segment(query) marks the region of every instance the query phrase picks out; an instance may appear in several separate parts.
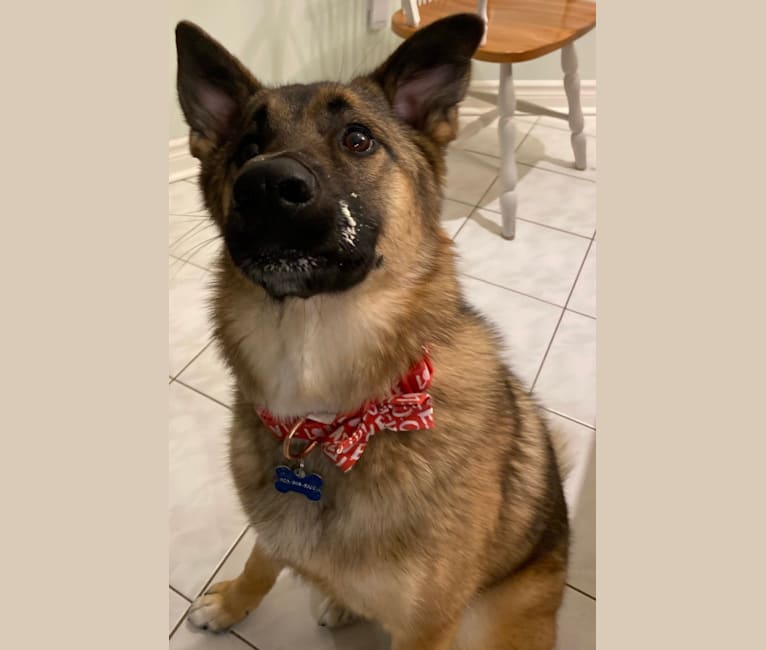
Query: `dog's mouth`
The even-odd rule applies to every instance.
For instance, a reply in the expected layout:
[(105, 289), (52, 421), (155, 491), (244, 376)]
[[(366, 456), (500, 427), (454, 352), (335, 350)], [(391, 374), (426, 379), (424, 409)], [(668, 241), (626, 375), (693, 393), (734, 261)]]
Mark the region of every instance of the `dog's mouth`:
[(374, 248), (351, 255), (340, 245), (333, 250), (318, 248), (307, 250), (300, 248), (266, 245), (260, 240), (252, 240), (243, 234), (229, 230), (224, 237), (229, 255), (234, 264), (247, 279), (266, 290), (271, 297), (279, 300), (289, 297), (307, 298), (317, 294), (343, 291), (360, 282), (374, 265)]
[(308, 297), (316, 292), (317, 279), (329, 265), (326, 258), (307, 254), (300, 251), (290, 249), (263, 254), (252, 252), (248, 254), (237, 254), (237, 247), (229, 246), (229, 253), (240, 272), (252, 282), (262, 287), (274, 298), (281, 299), (289, 296)]

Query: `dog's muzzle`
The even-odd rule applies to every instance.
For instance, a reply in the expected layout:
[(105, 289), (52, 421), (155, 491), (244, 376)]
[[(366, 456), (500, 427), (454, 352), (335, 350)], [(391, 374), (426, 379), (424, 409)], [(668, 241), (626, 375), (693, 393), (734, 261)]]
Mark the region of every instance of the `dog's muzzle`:
[(247, 162), (235, 179), (232, 190), (232, 208), (224, 225), (224, 238), (231, 260), (251, 281), (262, 286), (275, 298), (290, 296), (307, 297), (318, 293), (342, 291), (361, 281), (373, 266), (378, 230), (375, 221), (366, 216), (356, 197), (342, 190), (342, 178), (332, 184), (329, 175), (314, 167), (299, 154), (281, 153), (255, 158)]

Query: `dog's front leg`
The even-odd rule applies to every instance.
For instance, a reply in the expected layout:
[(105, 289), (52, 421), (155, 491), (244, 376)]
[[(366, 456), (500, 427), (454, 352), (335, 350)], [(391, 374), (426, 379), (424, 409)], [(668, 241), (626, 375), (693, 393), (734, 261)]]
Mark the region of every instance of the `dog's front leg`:
[(236, 579), (217, 583), (211, 586), (206, 593), (195, 600), (190, 609), (189, 620), (196, 626), (214, 631), (225, 630), (242, 620), (248, 613), (258, 605), (274, 584), (279, 573), (283, 567), (266, 556), (256, 543), (246, 563), (244, 570)]

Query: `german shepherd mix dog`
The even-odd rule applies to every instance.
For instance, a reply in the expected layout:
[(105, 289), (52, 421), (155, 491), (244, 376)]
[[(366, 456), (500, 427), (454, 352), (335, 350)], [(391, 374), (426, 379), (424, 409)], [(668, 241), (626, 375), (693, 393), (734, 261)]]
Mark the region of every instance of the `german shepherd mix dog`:
[(556, 616), (565, 586), (569, 540), (568, 517), (556, 455), (540, 410), (501, 359), (499, 339), (485, 320), (466, 303), (458, 284), (452, 243), (440, 226), (446, 145), (457, 136), (457, 108), (468, 87), (471, 58), (482, 37), (483, 23), (476, 15), (460, 14), (435, 22), (406, 41), (375, 71), (345, 84), (329, 82), (268, 88), (199, 27), (184, 21), (176, 26), (179, 101), (191, 130), (191, 151), (201, 161), (200, 184), (205, 203), (225, 243), (218, 263), (213, 304), (215, 338), (236, 381), (230, 437), (230, 464), (241, 503), (258, 537), (241, 576), (215, 585), (192, 605), (189, 618), (195, 625), (215, 631), (227, 629), (256, 608), (287, 566), (315, 589), (314, 609), (319, 623), (332, 626), (359, 618), (377, 621), (391, 636), (393, 650), (550, 650), (555, 646)]

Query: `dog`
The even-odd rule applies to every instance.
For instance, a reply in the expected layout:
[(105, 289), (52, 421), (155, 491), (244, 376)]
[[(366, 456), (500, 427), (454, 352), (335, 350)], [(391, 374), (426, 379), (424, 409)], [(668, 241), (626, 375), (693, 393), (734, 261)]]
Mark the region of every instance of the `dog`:
[(178, 100), (190, 129), (190, 150), (200, 162), (199, 182), (204, 201), (225, 245), (217, 262), (212, 308), (214, 336), (235, 383), (228, 459), (240, 502), (258, 537), (240, 577), (215, 584), (190, 607), (190, 622), (212, 631), (226, 630), (254, 610), (286, 567), (312, 586), (318, 622), (333, 625), (360, 619), (376, 621), (390, 636), (393, 650), (552, 650), (556, 637), (556, 619), (565, 587), (569, 549), (569, 526), (561, 470), (542, 411), (500, 357), (501, 341), (493, 328), (466, 302), (458, 282), (452, 242), (440, 226), (446, 147), (458, 134), (457, 110), (469, 84), (471, 59), (482, 38), (484, 25), (476, 15), (459, 14), (431, 23), (406, 40), (376, 69), (345, 84), (328, 82), (268, 88), (202, 29), (184, 20), (176, 27)]

